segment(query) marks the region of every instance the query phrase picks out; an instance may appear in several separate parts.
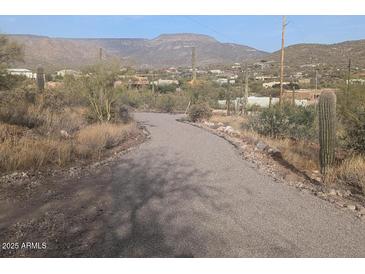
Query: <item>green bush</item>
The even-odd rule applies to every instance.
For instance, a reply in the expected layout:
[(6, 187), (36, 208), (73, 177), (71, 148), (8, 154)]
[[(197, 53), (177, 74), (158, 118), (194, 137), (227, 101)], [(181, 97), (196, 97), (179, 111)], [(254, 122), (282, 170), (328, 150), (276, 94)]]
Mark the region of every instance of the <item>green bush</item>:
[[(350, 94), (347, 96), (346, 92), (338, 93), (338, 111), (340, 122), (340, 127), (344, 130), (341, 133), (340, 140), (345, 147), (354, 151), (361, 153), (365, 153), (365, 90), (364, 86), (358, 85), (353, 85), (350, 90)], [(344, 87), (343, 90), (347, 90)]]
[(195, 122), (204, 119), (209, 119), (212, 115), (212, 111), (208, 104), (200, 103), (202, 104), (196, 104), (190, 107), (192, 108), (189, 109), (188, 116), (189, 120), (193, 122)]
[(342, 121), (342, 125), (345, 131), (344, 137), (342, 135), (342, 140), (345, 146), (350, 149), (360, 153), (365, 153), (365, 109), (358, 108), (354, 109), (344, 117)]
[(175, 103), (174, 98), (173, 100), (172, 96), (166, 95), (161, 97), (159, 101), (158, 108), (163, 111), (165, 112), (172, 113), (174, 111)]
[(316, 137), (315, 116), (315, 111), (314, 107), (291, 106), (287, 104), (281, 107), (278, 105), (272, 106), (274, 107), (264, 109), (258, 114), (251, 117), (248, 124), (251, 129), (263, 135), (276, 138), (288, 137), (298, 139), (312, 139)]

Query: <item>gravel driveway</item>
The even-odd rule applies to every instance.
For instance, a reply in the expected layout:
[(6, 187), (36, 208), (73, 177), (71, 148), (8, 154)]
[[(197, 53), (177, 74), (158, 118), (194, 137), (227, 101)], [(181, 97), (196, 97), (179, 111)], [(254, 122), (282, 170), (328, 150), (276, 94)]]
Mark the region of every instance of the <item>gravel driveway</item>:
[(56, 212), (63, 212), (66, 216), (65, 226), (62, 235), (55, 233), (58, 242), (69, 243), (56, 245), (54, 241), (50, 240), (48, 251), (40, 256), (155, 257), (365, 257), (365, 223), (343, 210), (338, 209), (331, 204), (316, 197), (284, 184), (275, 182), (269, 177), (256, 170), (238, 154), (234, 147), (224, 140), (201, 129), (176, 121), (177, 115), (144, 113), (136, 113), (135, 118), (145, 124), (151, 133), (152, 138), (124, 156), (121, 161), (98, 172), (93, 176), (83, 178), (72, 184), (76, 186), (64, 200), (52, 206)]

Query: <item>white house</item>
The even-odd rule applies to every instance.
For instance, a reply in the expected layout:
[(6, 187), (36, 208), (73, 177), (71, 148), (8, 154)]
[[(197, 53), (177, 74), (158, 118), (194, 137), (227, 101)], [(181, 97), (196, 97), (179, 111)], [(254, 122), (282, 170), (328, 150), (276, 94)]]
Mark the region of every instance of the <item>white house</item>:
[(12, 69), (7, 69), (7, 73), (11, 75), (15, 75), (24, 76), (30, 79), (35, 79), (36, 77), (36, 73), (33, 73), (31, 70), (27, 69), (19, 69), (16, 68)]
[(215, 69), (208, 71), (213, 74), (222, 74), (223, 72), (223, 71), (218, 69)]
[(172, 85), (176, 84), (174, 85), (179, 85), (179, 81), (177, 80), (169, 80), (159, 79), (159, 80), (152, 82), (155, 84), (153, 85), (160, 86), (167, 86)]
[[(219, 78), (215, 80), (215, 82), (221, 85), (226, 84), (228, 83), (228, 79), (226, 78)], [(229, 82), (230, 84), (234, 84), (235, 82), (235, 80), (234, 79), (230, 79)]]
[(81, 74), (80, 72), (75, 70), (69, 69), (64, 69), (56, 72), (57, 76), (60, 76), (65, 77), (65, 75), (70, 75), (77, 76)]
[[(267, 89), (267, 88), (271, 88), (276, 85), (280, 85), (280, 82), (278, 81), (272, 81), (274, 82), (263, 83), (262, 86)], [(288, 85), (291, 83), (287, 82), (283, 82), (283, 85)]]

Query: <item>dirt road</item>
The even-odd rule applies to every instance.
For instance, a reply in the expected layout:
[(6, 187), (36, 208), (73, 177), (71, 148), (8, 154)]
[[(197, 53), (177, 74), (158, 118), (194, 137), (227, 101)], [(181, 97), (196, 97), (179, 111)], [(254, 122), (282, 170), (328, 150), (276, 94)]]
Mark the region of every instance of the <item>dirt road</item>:
[[(95, 171), (92, 175), (65, 182), (54, 182), (53, 195), (40, 194), (31, 199), (35, 201), (22, 206), (30, 208), (29, 213), (0, 213), (1, 222), (0, 231), (3, 242), (9, 240), (10, 235), (16, 231), (20, 235), (11, 240), (47, 242), (47, 250), (20, 250), (17, 256), (84, 257), (92, 256), (103, 257), (365, 257), (365, 223), (348, 213), (316, 197), (292, 187), (276, 182), (256, 170), (238, 154), (234, 147), (224, 140), (201, 129), (175, 121), (177, 116), (166, 114), (136, 113), (135, 118), (145, 124), (151, 133), (152, 138), (124, 156), (114, 164)], [(3, 251), (2, 256), (12, 255)]]

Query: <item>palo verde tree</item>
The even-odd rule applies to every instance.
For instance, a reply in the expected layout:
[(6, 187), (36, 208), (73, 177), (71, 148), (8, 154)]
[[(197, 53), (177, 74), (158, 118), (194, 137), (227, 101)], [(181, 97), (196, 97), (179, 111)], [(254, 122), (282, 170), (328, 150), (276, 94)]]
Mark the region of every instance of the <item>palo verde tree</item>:
[(113, 110), (112, 108), (116, 101), (116, 91), (114, 87), (114, 83), (117, 77), (119, 70), (119, 65), (117, 64), (99, 63), (86, 69), (82, 78), (81, 77), (82, 85), (82, 90), (89, 103), (93, 115), (99, 122), (109, 122), (112, 118)]

